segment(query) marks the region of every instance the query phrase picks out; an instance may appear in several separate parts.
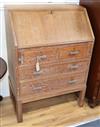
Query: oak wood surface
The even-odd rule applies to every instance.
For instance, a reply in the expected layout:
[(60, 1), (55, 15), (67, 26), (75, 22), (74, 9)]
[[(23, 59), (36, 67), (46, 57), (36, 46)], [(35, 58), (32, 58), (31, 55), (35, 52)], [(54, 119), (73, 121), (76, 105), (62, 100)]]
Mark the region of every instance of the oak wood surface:
[[(83, 106), (84, 102), (84, 98), (86, 89), (86, 85), (89, 67), (90, 61), (91, 56), (94, 43), (94, 37), (90, 23), (87, 14), (86, 10), (82, 7), (78, 6), (71, 6), (67, 5), (65, 9), (56, 9), (51, 6), (52, 10), (48, 8), (48, 9), (44, 8), (44, 10), (30, 10), (24, 9), (20, 10), (13, 10), (8, 8), (8, 13), (9, 21), (7, 26), (8, 30), (7, 36), (8, 38), (7, 43), (8, 47), (8, 58), (10, 72), (9, 77), (10, 91), (12, 99), (15, 103), (16, 110), (18, 122), (22, 122), (23, 118), (23, 104), (29, 102), (33, 101), (65, 94), (75, 92), (79, 92), (78, 102), (79, 106)], [(79, 67), (83, 61), (82, 67), (80, 67), (81, 71), (72, 72), (68, 73), (67, 68), (68, 64), (75, 63), (76, 61)], [(43, 77), (41, 71), (43, 66), (47, 70)], [(39, 79), (34, 75), (34, 71), (40, 75)], [(76, 70), (77, 66), (74, 64), (73, 66)], [(12, 35), (10, 39), (9, 32)], [(32, 29), (34, 25), (34, 30)], [(33, 67), (31, 68), (29, 70), (29, 67)], [(65, 63), (65, 65), (62, 64)]]
[[(81, 42), (92, 41), (94, 38), (93, 34), (91, 30), (91, 26), (89, 25), (87, 25), (89, 21), (87, 17), (87, 15), (84, 9), (80, 11), (78, 9), (74, 8), (73, 9), (67, 8), (69, 9), (61, 10), (43, 10), (45, 11), (40, 10), (36, 11), (32, 10), (26, 11), (28, 10), (14, 10), (9, 12), (11, 16), (11, 19), (13, 24), (13, 28), (15, 32), (15, 36), (17, 41), (18, 48), (23, 48), (32, 47), (49, 45), (62, 44), (66, 44), (70, 43)], [(77, 21), (77, 17), (78, 19)]]
[(15, 95), (16, 98), (17, 96), (17, 83), (16, 74), (17, 76), (16, 71), (17, 71), (16, 67), (18, 63), (17, 60), (18, 59), (17, 56), (17, 47), (15, 38), (14, 33), (14, 31), (12, 29), (12, 22), (11, 21), (7, 10), (5, 10), (5, 19), (6, 23), (5, 21), (6, 27), (6, 35), (7, 45), (7, 49), (8, 63), (9, 77), (11, 78), (12, 82), (12, 86), (11, 86), (13, 90), (12, 90), (14, 95)]
[[(20, 49), (18, 55), (19, 53), (19, 57), (23, 56), (23, 63), (19, 65), (22, 65), (20, 66), (32, 64), (36, 63), (37, 59), (37, 57), (40, 57), (45, 56), (45, 58), (40, 58), (40, 63), (47, 64), (51, 62), (52, 63), (53, 63), (65, 60), (68, 61), (73, 61), (71, 60), (75, 61), (79, 59), (85, 59), (89, 57), (90, 55), (91, 57), (91, 55), (93, 44), (92, 42), (88, 42), (84, 43), (80, 43), (82, 44), (78, 43), (65, 45), (60, 45), (52, 46), (40, 47), (42, 46), (35, 48), (30, 48)], [(74, 53), (75, 51), (75, 55)]]
[(36, 72), (36, 69), (35, 64), (37, 63), (29, 64), (31, 65), (21, 66), (19, 68), (19, 78), (20, 82), (22, 80), (26, 81), (24, 80), (31, 80), (32, 78), (39, 79), (44, 78), (48, 78), (55, 75), (65, 74), (63, 73), (72, 74), (79, 73), (87, 71), (89, 62), (89, 60), (84, 61), (86, 60), (79, 62), (68, 62), (70, 63), (64, 62), (57, 63), (47, 64), (40, 64), (40, 66), (41, 70), (38, 72)]
[(46, 98), (52, 96), (52, 97), (55, 96), (68, 93), (71, 91), (80, 91), (80, 89), (82, 90), (85, 85), (84, 86), (86, 78), (85, 75), (85, 73), (80, 73), (82, 74), (65, 75), (63, 74), (58, 76), (58, 74), (55, 78), (53, 75), (53, 78), (36, 80), (37, 81), (32, 81), (24, 82), (20, 84), (21, 88), (21, 95), (20, 95), (23, 101), (25, 97), (26, 99), (27, 97), (27, 101), (29, 98), (34, 98), (32, 99), (33, 101), (36, 100)]

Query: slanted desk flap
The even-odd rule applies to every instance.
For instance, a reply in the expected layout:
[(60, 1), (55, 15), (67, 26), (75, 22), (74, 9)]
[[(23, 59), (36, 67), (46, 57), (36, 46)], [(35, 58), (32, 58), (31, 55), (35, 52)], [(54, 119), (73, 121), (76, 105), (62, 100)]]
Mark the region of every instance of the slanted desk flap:
[(50, 45), (62, 44), (78, 42), (89, 41), (93, 41), (93, 37), (90, 26), (88, 20), (87, 16), (84, 9), (82, 10), (77, 9), (73, 8), (75, 9), (70, 8), (72, 9), (56, 10), (14, 10), (10, 11), (16, 37), (16, 38), (18, 45), (19, 48), (23, 48), (39, 46)]

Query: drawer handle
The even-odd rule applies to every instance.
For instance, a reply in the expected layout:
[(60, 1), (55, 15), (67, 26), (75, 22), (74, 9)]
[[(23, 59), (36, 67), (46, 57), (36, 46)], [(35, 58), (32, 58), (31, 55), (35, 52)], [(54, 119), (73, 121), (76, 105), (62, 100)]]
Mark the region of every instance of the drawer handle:
[(45, 55), (40, 55), (42, 56), (37, 56), (37, 60), (40, 61), (40, 60), (44, 60), (48, 57)]
[(69, 79), (68, 84), (74, 84), (78, 81), (76, 80), (70, 80)]
[(36, 87), (35, 88), (32, 84), (32, 89), (33, 91), (37, 90), (41, 90), (42, 88), (42, 86)]
[(67, 54), (72, 55), (76, 55), (80, 53), (80, 51), (78, 50), (76, 51), (71, 51)]
[(46, 59), (48, 57), (45, 55), (41, 55), (43, 56), (37, 56), (36, 60), (37, 58), (36, 62), (37, 60), (36, 65), (36, 72), (40, 72), (41, 68), (40, 67), (40, 63), (38, 63), (42, 60)]
[(69, 68), (72, 70), (80, 68), (79, 67), (79, 65), (71, 65)]

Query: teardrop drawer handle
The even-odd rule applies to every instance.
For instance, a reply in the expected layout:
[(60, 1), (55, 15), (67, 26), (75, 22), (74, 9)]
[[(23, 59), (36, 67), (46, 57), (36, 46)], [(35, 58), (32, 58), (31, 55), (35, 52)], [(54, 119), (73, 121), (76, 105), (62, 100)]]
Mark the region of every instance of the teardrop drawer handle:
[(36, 65), (36, 72), (40, 72), (40, 68), (41, 70), (39, 60), (37, 60)]
[(72, 70), (80, 68), (79, 67), (79, 65), (72, 65), (68, 68)]
[(80, 53), (80, 51), (78, 50), (74, 51), (69, 51), (68, 54), (71, 55), (76, 55)]
[(76, 80), (70, 80), (69, 79), (68, 84), (74, 84), (78, 81)]
[(41, 68), (40, 65), (40, 61), (46, 59), (48, 57), (45, 55), (41, 55), (43, 56), (37, 56), (36, 61), (37, 61), (36, 64), (36, 72), (40, 72)]

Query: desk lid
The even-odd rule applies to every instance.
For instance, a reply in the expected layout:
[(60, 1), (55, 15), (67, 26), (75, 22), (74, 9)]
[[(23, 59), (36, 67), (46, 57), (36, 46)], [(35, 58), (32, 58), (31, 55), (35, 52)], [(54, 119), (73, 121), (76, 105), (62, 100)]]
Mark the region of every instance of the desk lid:
[(54, 45), (81, 42), (94, 41), (94, 38), (89, 20), (87, 14), (86, 10), (82, 7), (77, 5), (75, 6), (66, 5), (66, 8), (62, 9), (57, 8), (55, 9), (49, 7), (49, 9), (41, 8), (43, 9), (13, 9), (9, 11), (13, 29), (15, 33), (15, 38), (17, 42), (18, 48), (24, 48), (40, 46)]

